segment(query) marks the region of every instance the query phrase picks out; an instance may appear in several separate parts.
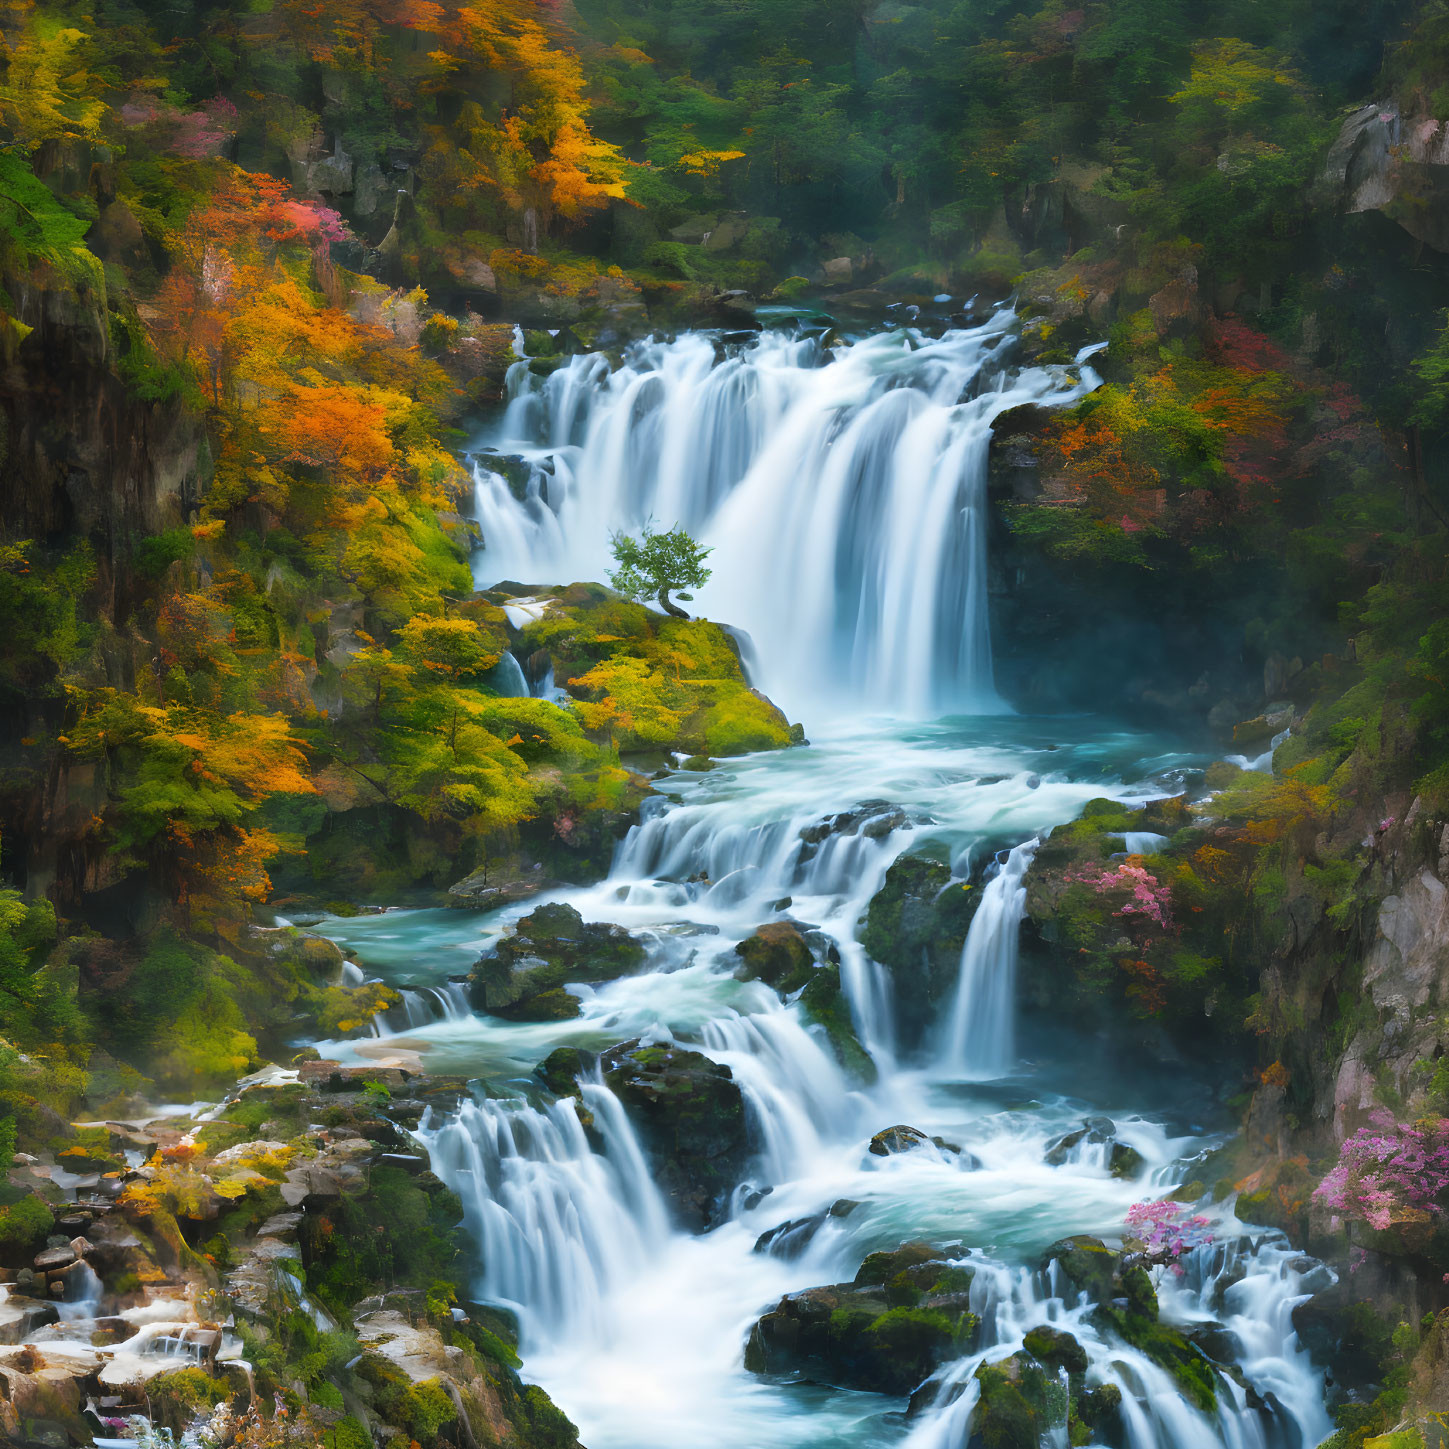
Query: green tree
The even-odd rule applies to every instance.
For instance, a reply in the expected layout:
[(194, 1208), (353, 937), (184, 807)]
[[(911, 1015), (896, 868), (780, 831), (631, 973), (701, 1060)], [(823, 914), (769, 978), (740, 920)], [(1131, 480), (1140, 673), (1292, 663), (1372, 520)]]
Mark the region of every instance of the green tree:
[(656, 532), (652, 519), (646, 521), (639, 537), (616, 532), (612, 538), (613, 556), (619, 567), (609, 574), (610, 583), (622, 593), (636, 600), (654, 598), (664, 611), (677, 618), (689, 618), (688, 614), (671, 600), (670, 593), (679, 593), (681, 599), (692, 601), (692, 595), (680, 591), (702, 587), (711, 576), (711, 571), (702, 565), (712, 549), (703, 548), (678, 525), (666, 532)]

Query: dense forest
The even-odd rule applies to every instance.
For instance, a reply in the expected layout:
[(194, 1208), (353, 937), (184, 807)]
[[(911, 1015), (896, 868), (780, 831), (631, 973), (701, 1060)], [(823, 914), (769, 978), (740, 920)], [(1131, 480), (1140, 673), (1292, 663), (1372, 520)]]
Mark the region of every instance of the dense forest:
[[(0, 0), (0, 1160), (0, 1425), (15, 1444), (319, 1443), (332, 1449), (766, 1443), (669, 1420), (623, 1434), (572, 1402), (521, 1290), (500, 1291), (503, 1238), (451, 1132), (522, 1093), (590, 1163), (648, 1160), (670, 1232), (722, 1239), (790, 1195), (746, 1050), (695, 1004), (651, 1036), (609, 990), (707, 967), (732, 983), (729, 1013), (785, 1014), (872, 1117), (853, 1148), (883, 1160), (952, 1145), (902, 1122), (886, 1087), (968, 995), (968, 960), (1010, 959), (1024, 1034), (1066, 1060), (1118, 1061), (1189, 1096), (1200, 1153), (1111, 1136), (1099, 1175), (1144, 1199), (1113, 1237), (1095, 1207), (1054, 1260), (1096, 1315), (988, 1341), (956, 1228), (871, 1229), (833, 1289), (801, 1269), (857, 1195), (834, 1188), (730, 1359), (761, 1381), (884, 1395), (891, 1415), (852, 1438), (811, 1398), (780, 1445), (893, 1443), (938, 1423), (940, 1448), (1249, 1443), (1343, 1449), (1433, 1449), (1449, 1411), (1449, 6), (1438, 0), (476, 0)], [(668, 591), (725, 587), (752, 545), (742, 503), (673, 582), (626, 573), (649, 507), (603, 521), (565, 560), (615, 549), (625, 574), (529, 575), (499, 519), (556, 531), (593, 451), (616, 447), (623, 499), (667, 449), (640, 378), (685, 363), (697, 335), (706, 372), (738, 368), (741, 416), (787, 367), (831, 377), (879, 343), (923, 370), (883, 386), (961, 408), (1001, 391), (981, 431), (981, 555), (943, 554), (942, 580), (974, 570), (1003, 705), (1027, 720), (1097, 718), (1174, 743), (1055, 768), (1044, 752), (947, 767), (915, 804), (855, 757), (837, 803), (789, 826), (794, 875), (689, 915), (702, 889), (766, 868), (782, 847), (753, 816), (695, 856), (649, 844), (664, 818), (756, 786), (782, 800), (846, 710), (760, 664), (792, 634), (811, 644), (809, 590), (854, 589), (819, 639), (897, 607), (845, 521), (831, 561), (769, 551), (837, 525), (758, 522), (764, 614), (690, 618)], [(1320, 1273), (1281, 1314), (1318, 1385), (1311, 1414), (1221, 1343), (1228, 1265), (1211, 1306), (1172, 1318), (1213, 1209)], [(420, 912), (419, 960), (460, 948), (465, 1015), (532, 1030), (474, 1060), (362, 1047), (419, 1025), (418, 975), (389, 976), (365, 934), (383, 907)], [(1199, 1426), (1134, 1417), (1096, 1339), (1143, 1357)], [(1020, 793), (950, 841), (945, 791), (963, 776)], [(676, 888), (660, 916), (608, 915), (604, 888), (631, 860), (639, 882)], [(890, 503), (855, 481), (840, 514), (879, 534)], [(587, 390), (639, 447), (560, 411)], [(504, 445), (501, 418), (548, 415), (532, 450)], [(1007, 949), (990, 932), (1003, 883), (1021, 887)], [(982, 336), (962, 385), (931, 350)], [(844, 392), (819, 456), (853, 447)], [(859, 712), (895, 712), (888, 658)], [(508, 1151), (532, 1162), (543, 1115)], [(831, 855), (835, 885), (801, 885)], [(815, 486), (784, 467), (776, 493)]]

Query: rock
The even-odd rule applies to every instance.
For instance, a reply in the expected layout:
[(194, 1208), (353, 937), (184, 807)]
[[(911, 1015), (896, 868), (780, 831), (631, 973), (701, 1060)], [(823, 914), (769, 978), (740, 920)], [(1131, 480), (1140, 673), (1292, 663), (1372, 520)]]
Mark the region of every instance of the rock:
[(1087, 1353), (1075, 1337), (1069, 1333), (1046, 1326), (1040, 1326), (1026, 1333), (1023, 1347), (1044, 1366), (1054, 1370), (1065, 1369), (1072, 1377), (1085, 1374), (1089, 1362)]
[(543, 1061), (534, 1068), (534, 1075), (557, 1097), (576, 1095), (578, 1090), (578, 1079), (581, 1074), (597, 1064), (598, 1058), (593, 1054), (571, 1047), (562, 1046), (557, 1048)]
[(829, 1219), (829, 1212), (821, 1212), (802, 1219), (790, 1220), (764, 1232), (756, 1240), (752, 1251), (787, 1260), (793, 1260), (799, 1257), (811, 1243), (820, 1229)]
[(730, 1069), (695, 1051), (673, 1046), (646, 1046), (634, 1041), (610, 1049), (600, 1058), (605, 1081), (622, 1102), (656, 1167), (656, 1180), (683, 1223), (692, 1230), (701, 1231), (716, 1222), (734, 1188), (742, 1178), (750, 1154), (743, 1097)]
[(216, 1154), (213, 1159), (213, 1163), (218, 1166), (223, 1166), (251, 1158), (270, 1156), (276, 1154), (289, 1154), (290, 1150), (287, 1143), (266, 1139), (259, 1139), (234, 1145)]
[(1340, 1384), (1370, 1383), (1378, 1376), (1380, 1362), (1389, 1349), (1389, 1330), (1363, 1299), (1356, 1287), (1346, 1276), (1292, 1309), (1292, 1324), (1302, 1347), (1317, 1362), (1327, 1366), (1333, 1379)]
[(981, 892), (953, 879), (946, 864), (906, 854), (892, 864), (879, 891), (871, 900), (861, 941), (868, 953), (889, 971), (896, 988), (898, 1025), (903, 1045), (909, 1048), (922, 1043), (957, 987), (962, 946)]
[(834, 963), (817, 968), (801, 992), (799, 1003), (808, 1020), (826, 1034), (837, 1057), (846, 1071), (869, 1085), (876, 1080), (876, 1065), (857, 1037), (848, 1002), (841, 987), (839, 966)]
[(734, 948), (742, 961), (735, 974), (739, 979), (762, 981), (784, 995), (790, 995), (804, 987), (815, 971), (816, 963), (808, 945), (795, 922), (784, 921), (764, 925)]
[(838, 257), (826, 261), (822, 268), (824, 279), (827, 285), (849, 285), (854, 277), (854, 266), (850, 257)]
[(803, 1374), (837, 1386), (905, 1396), (944, 1363), (969, 1349), (980, 1323), (968, 1308), (972, 1271), (949, 1262), (932, 1245), (921, 1243), (868, 1257), (855, 1281), (788, 1295), (753, 1327), (746, 1349), (746, 1368), (760, 1374)]
[(1062, 1416), (1057, 1402), (1055, 1374), (1049, 1374), (1029, 1353), (1022, 1351), (996, 1362), (980, 1364), (975, 1375), (978, 1388), (978, 1401), (972, 1417), (967, 1449), (1037, 1449)]
[(333, 154), (306, 163), (303, 181), (305, 190), (326, 193), (334, 197), (352, 194), (354, 184), (354, 161), (338, 141)]
[(61, 1247), (52, 1247), (42, 1252), (35, 1257), (33, 1265), (36, 1272), (48, 1274), (67, 1267), (77, 1261), (77, 1255), (74, 1249), (68, 1245)]
[(645, 948), (625, 929), (611, 924), (585, 924), (574, 907), (558, 903), (541, 906), (517, 924), (514, 934), (499, 941), (476, 965), (471, 976), (473, 1002), (478, 1009), (511, 1020), (558, 1020), (579, 1015), (578, 1001), (563, 989), (567, 983), (603, 982), (632, 972), (645, 962)]
[(1122, 1398), (1121, 1391), (1116, 1385), (1106, 1384), (1080, 1393), (1075, 1402), (1076, 1416), (1097, 1441), (1111, 1446), (1124, 1440), (1121, 1412)]
[(94, 252), (104, 260), (127, 266), (142, 266), (150, 259), (143, 229), (134, 213), (124, 201), (114, 200), (101, 211), (88, 242)]
[(525, 900), (546, 890), (557, 888), (559, 883), (544, 875), (541, 869), (535, 874), (500, 877), (496, 871), (491, 873), (486, 869), (480, 869), (450, 886), (447, 893), (458, 903), (490, 911)]
[(1044, 1158), (1047, 1165), (1060, 1166), (1074, 1159), (1077, 1149), (1084, 1145), (1105, 1147), (1106, 1164), (1111, 1175), (1118, 1178), (1134, 1178), (1139, 1175), (1146, 1161), (1135, 1149), (1115, 1139), (1115, 1124), (1105, 1116), (1085, 1119), (1083, 1128), (1063, 1135), (1050, 1144)]
[(1089, 1301), (1100, 1303), (1108, 1302), (1112, 1295), (1112, 1285), (1120, 1260), (1120, 1254), (1108, 1248), (1100, 1239), (1084, 1235), (1078, 1235), (1054, 1243), (1042, 1255), (1041, 1266), (1045, 1271), (1054, 1260), (1069, 1287), (1075, 1293), (1085, 1293)]
[(918, 1129), (904, 1125), (896, 1125), (875, 1134), (871, 1139), (868, 1150), (872, 1155), (884, 1156), (911, 1151), (927, 1144), (930, 1139)]
[(1423, 110), (1417, 95), (1403, 104), (1390, 99), (1360, 108), (1345, 119), (1326, 160), (1318, 189), (1324, 201), (1348, 214), (1382, 211), (1413, 237), (1440, 252), (1449, 251), (1449, 131), (1437, 117)]

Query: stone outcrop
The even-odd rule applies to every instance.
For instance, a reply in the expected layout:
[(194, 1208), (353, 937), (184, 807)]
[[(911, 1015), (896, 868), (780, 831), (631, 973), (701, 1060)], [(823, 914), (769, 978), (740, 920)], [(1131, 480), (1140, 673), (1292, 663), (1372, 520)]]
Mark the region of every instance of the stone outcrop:
[(509, 1020), (532, 1021), (563, 1020), (580, 1015), (579, 1000), (565, 989), (568, 984), (604, 982), (636, 971), (645, 961), (645, 948), (623, 928), (608, 924), (585, 924), (575, 907), (563, 904), (543, 905), (518, 922), (513, 935), (504, 937), (477, 962), (471, 976), (473, 1000), (478, 1009)]
[(684, 1226), (699, 1232), (721, 1217), (732, 1191), (742, 1179), (750, 1153), (743, 1097), (730, 1069), (695, 1051), (675, 1046), (648, 1046), (632, 1041), (606, 1051), (600, 1059), (605, 1081), (623, 1104), (654, 1166), (654, 1179)]
[(746, 1366), (755, 1374), (800, 1375), (842, 1387), (902, 1396), (912, 1393), (937, 1367), (969, 1350), (980, 1324), (970, 1309), (969, 1293), (973, 1272), (929, 1244), (917, 1242), (868, 1257), (851, 1283), (806, 1290), (786, 1297), (754, 1325), (746, 1349)]

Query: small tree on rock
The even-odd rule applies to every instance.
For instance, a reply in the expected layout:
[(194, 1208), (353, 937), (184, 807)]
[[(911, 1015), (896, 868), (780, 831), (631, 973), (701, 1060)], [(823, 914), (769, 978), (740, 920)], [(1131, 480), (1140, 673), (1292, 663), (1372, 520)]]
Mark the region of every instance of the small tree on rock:
[(616, 532), (611, 539), (614, 558), (619, 567), (609, 574), (610, 583), (620, 592), (636, 600), (655, 599), (664, 611), (676, 618), (690, 618), (670, 597), (672, 591), (685, 601), (692, 601), (692, 594), (680, 591), (702, 587), (712, 575), (702, 564), (712, 550), (701, 546), (678, 525), (666, 532), (657, 532), (650, 518), (645, 521), (639, 538)]

